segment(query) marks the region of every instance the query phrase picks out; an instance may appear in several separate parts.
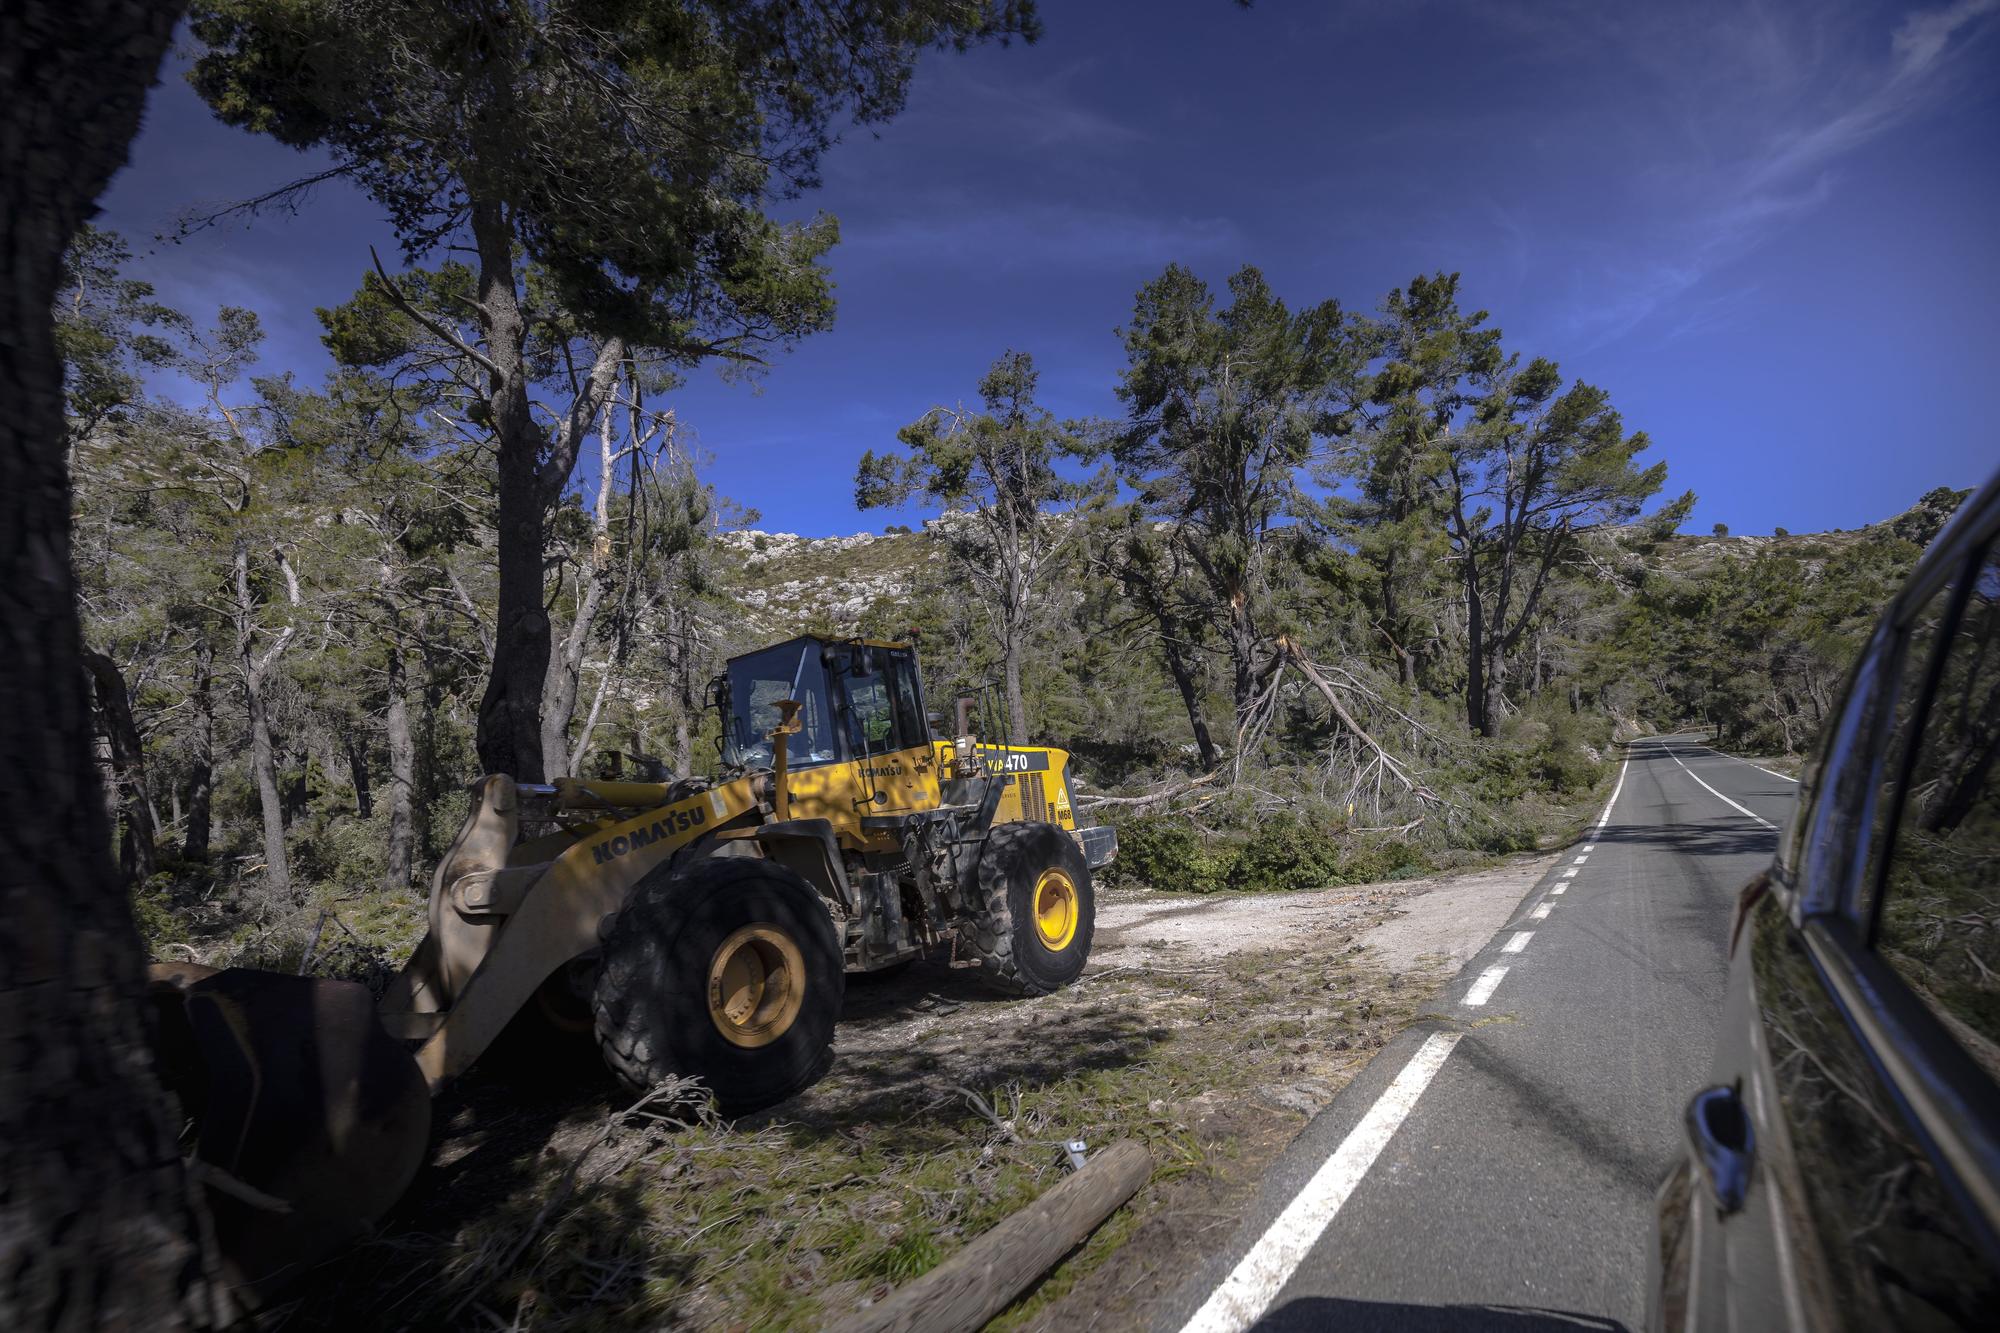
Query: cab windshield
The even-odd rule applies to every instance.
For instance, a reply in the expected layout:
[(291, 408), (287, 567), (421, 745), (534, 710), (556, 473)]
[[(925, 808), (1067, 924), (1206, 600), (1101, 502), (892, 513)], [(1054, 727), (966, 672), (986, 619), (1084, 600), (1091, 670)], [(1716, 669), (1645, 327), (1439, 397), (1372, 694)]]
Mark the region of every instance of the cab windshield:
[(801, 705), (796, 719), (800, 729), (788, 743), (788, 765), (801, 766), (832, 762), (837, 758), (833, 716), (819, 642), (807, 640), (777, 646), (733, 660), (727, 666), (729, 713), (724, 741), (724, 760), (744, 767), (769, 766), (774, 760), (769, 734), (779, 723), (778, 701), (795, 698)]

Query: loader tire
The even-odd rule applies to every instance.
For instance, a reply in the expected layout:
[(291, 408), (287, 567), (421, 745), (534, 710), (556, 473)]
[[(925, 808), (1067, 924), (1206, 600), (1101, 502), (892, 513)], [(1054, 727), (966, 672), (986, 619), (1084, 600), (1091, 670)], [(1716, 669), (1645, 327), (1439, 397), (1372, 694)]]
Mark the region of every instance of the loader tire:
[(1013, 995), (1049, 994), (1075, 981), (1086, 964), (1094, 931), (1094, 894), (1089, 867), (1074, 840), (1056, 825), (1037, 822), (999, 824), (990, 831), (977, 866), (977, 892), (968, 932), (970, 947), (981, 963), (979, 975), (988, 985)]
[(672, 871), (662, 866), (637, 884), (605, 941), (593, 996), (595, 1034), (605, 1063), (631, 1089), (645, 1093), (669, 1077), (699, 1077), (724, 1115), (739, 1115), (777, 1103), (816, 1082), (831, 1065), (833, 1032), (844, 998), (843, 958), (838, 935), (822, 898), (796, 873), (760, 857), (710, 857)]

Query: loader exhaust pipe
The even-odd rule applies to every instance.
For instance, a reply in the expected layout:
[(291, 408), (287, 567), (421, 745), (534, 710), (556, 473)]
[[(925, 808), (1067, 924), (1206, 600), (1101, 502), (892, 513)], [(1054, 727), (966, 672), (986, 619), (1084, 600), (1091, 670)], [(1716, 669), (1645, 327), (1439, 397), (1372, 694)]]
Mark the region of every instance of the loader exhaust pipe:
[(801, 706), (801, 702), (792, 698), (776, 701), (781, 720), (769, 735), (773, 750), (773, 805), (776, 821), (783, 822), (790, 820), (788, 768), (788, 738), (802, 728), (796, 719)]

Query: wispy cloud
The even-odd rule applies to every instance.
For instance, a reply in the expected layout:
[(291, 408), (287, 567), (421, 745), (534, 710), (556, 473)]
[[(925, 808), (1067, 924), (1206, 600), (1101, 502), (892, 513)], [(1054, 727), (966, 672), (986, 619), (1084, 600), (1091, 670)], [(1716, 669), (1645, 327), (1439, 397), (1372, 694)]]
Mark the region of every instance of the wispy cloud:
[[(1972, 74), (1972, 49), (1990, 34), (2000, 0), (1959, 0), (1951, 5), (1910, 12), (1886, 35), (1878, 26), (1859, 37), (1827, 22), (1827, 12), (1814, 6), (1786, 15), (1767, 8), (1668, 29), (1650, 25), (1605, 31), (1683, 97), (1675, 143), (1648, 143), (1662, 158), (1652, 173), (1658, 216), (1635, 236), (1580, 251), (1573, 273), (1583, 298), (1573, 308), (1573, 329), (1593, 346), (1626, 336), (1725, 268), (1775, 240), (1786, 226), (1824, 206), (1837, 192), (1840, 163), (1860, 148), (1943, 107)], [(1679, 320), (1669, 337), (1715, 324), (1736, 302), (1710, 299), (1707, 315)]]
[(1093, 105), (1080, 89), (1093, 75), (1089, 62), (1073, 63), (1037, 76), (1009, 67), (1005, 77), (986, 78), (972, 62), (939, 65), (924, 98), (932, 125), (954, 136), (988, 144), (1005, 143), (1024, 150), (1115, 150), (1146, 139), (1144, 131)]
[(1191, 261), (1242, 250), (1245, 242), (1236, 223), (1223, 217), (1178, 217), (1050, 202), (1026, 202), (995, 207), (990, 200), (945, 195), (876, 223), (863, 222), (845, 228), (840, 255), (869, 259), (891, 259), (899, 265), (958, 266), (974, 264), (1002, 271), (1028, 267), (1040, 272), (1081, 269), (1094, 271), (1156, 268), (1172, 260)]
[(1792, 127), (1773, 143), (1767, 156), (1755, 164), (1750, 186), (1779, 185), (1824, 166), (1895, 126), (1930, 108), (1955, 59), (1965, 48), (1976, 24), (2000, 9), (2000, 0), (1962, 0), (1945, 8), (1915, 12), (1905, 17), (1890, 39), (1890, 60), (1863, 95), (1834, 111), (1820, 123)]

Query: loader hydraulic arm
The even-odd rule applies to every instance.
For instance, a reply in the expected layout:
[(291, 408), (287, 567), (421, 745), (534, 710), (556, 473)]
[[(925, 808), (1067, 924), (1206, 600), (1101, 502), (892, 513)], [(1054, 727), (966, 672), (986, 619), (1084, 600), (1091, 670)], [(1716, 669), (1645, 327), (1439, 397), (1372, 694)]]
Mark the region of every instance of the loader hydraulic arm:
[(738, 779), (590, 833), (560, 855), (521, 897), (517, 909), (487, 938), (491, 941), (473, 971), (448, 999), (442, 1019), (415, 1054), (420, 1071), (434, 1093), (476, 1060), (548, 977), (564, 964), (596, 947), (605, 918), (617, 912), (636, 882), (686, 844), (757, 807), (750, 779)]

